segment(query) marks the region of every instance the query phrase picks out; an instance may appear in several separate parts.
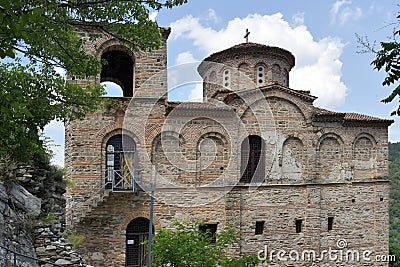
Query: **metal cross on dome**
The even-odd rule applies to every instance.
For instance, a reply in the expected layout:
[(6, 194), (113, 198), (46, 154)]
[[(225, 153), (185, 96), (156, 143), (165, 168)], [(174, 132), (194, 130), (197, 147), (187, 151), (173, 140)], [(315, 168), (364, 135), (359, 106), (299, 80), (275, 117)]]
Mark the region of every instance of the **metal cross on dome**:
[(248, 30), (249, 29), (246, 29), (246, 33), (244, 37), (245, 39), (246, 37), (246, 43), (248, 43), (248, 37), (250, 33)]

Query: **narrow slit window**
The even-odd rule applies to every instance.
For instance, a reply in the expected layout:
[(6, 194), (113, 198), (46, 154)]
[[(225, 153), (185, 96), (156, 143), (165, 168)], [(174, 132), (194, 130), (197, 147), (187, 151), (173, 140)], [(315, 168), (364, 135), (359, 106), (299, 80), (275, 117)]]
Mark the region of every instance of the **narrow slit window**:
[(302, 221), (304, 220), (296, 220), (295, 224), (296, 228), (296, 233), (301, 233), (302, 231)]
[(259, 235), (263, 234), (264, 227), (264, 223), (266, 222), (263, 221), (256, 221), (255, 231), (255, 235)]
[(328, 231), (331, 231), (333, 228), (334, 217), (328, 217)]

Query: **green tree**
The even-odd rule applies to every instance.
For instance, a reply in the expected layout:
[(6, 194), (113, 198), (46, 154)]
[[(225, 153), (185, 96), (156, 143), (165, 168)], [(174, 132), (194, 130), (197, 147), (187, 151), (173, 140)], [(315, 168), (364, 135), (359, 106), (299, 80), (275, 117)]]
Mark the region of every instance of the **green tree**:
[[(68, 75), (79, 78), (94, 76), (100, 72), (102, 62), (90, 55), (86, 54), (82, 47), (82, 41), (76, 30), (80, 27), (91, 27), (97, 29), (97, 32), (111, 34), (121, 42), (136, 50), (154, 49), (162, 45), (161, 30), (157, 23), (149, 19), (149, 12), (182, 4), (188, 0), (144, 1), (130, 0), (16, 0), (0, 0), (0, 103), (1, 107), (0, 120), (0, 157), (8, 155), (19, 161), (29, 161), (34, 154), (43, 150), (43, 143), (40, 138), (40, 133), (44, 126), (54, 119), (62, 120), (80, 118), (87, 112), (97, 110), (104, 89), (98, 85), (89, 85), (83, 89), (77, 85), (67, 84), (64, 78), (54, 71), (54, 67), (63, 68)], [(92, 34), (91, 39), (99, 38), (98, 34)], [(20, 56), (24, 61), (18, 60)]]
[(259, 262), (256, 254), (239, 257), (229, 257), (226, 252), (228, 247), (237, 245), (239, 240), (235, 229), (228, 227), (224, 228), (213, 237), (209, 232), (205, 233), (199, 229), (199, 224), (190, 225), (187, 223), (180, 223), (176, 222), (174, 226), (175, 230), (160, 229), (154, 237), (154, 243), (152, 247), (152, 266), (163, 267), (163, 266), (178, 267), (211, 267), (220, 266), (233, 267), (254, 266)]
[[(394, 27), (393, 32), (390, 39), (388, 41), (379, 43), (379, 48), (375, 48), (375, 43), (371, 44), (367, 37), (362, 37), (357, 34), (357, 38), (362, 48), (362, 52), (371, 52), (375, 54), (375, 59), (371, 63), (374, 67), (378, 71), (383, 69), (386, 73), (386, 77), (382, 83), (383, 86), (388, 86), (397, 85), (390, 95), (386, 98), (381, 101), (388, 104), (398, 97), (400, 97), (400, 85), (398, 84), (400, 77), (400, 44), (398, 40), (400, 33), (399, 27), (400, 23), (400, 14), (396, 17), (397, 21), (389, 25)], [(390, 114), (400, 116), (400, 105)]]

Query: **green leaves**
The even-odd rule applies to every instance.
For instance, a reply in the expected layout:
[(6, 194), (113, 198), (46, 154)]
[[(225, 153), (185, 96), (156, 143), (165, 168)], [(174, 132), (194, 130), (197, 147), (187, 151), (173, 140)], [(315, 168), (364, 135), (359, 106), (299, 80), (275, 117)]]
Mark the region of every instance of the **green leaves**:
[[(100, 96), (105, 92), (99, 85), (88, 85), (83, 88), (75, 84), (66, 83), (65, 79), (54, 71), (54, 67), (64, 68), (68, 75), (84, 79), (98, 75), (101, 69), (101, 62), (93, 56), (86, 53), (82, 41), (77, 31), (80, 27), (95, 28), (98, 32), (109, 34), (132, 49), (141, 50), (158, 48), (162, 43), (160, 30), (156, 22), (149, 20), (149, 8), (158, 9), (167, 8), (184, 3), (188, 0), (158, 1), (110, 1), (74, 0), (70, 1), (52, 0), (32, 0), (26, 1), (0, 0), (0, 59), (6, 59), (0, 66), (0, 140), (0, 155), (11, 155), (16, 161), (29, 161), (37, 151), (44, 151), (43, 144), (40, 138), (40, 131), (52, 120), (63, 120), (84, 118), (86, 112), (95, 111), (101, 102)], [(15, 59), (17, 54), (30, 62), (26, 65)], [(96, 39), (102, 35), (95, 35), (91, 38)]]
[[(396, 40), (400, 34), (400, 30), (393, 30), (393, 37), (391, 41), (387, 42), (380, 42), (380, 50), (376, 51), (373, 49), (368, 49), (375, 53), (375, 58), (371, 63), (377, 71), (384, 69), (387, 75), (382, 83), (383, 86), (391, 86), (398, 82), (400, 78), (400, 43)], [(395, 98), (400, 96), (400, 85), (398, 85), (388, 97), (382, 100), (383, 103), (388, 103), (392, 102)], [(390, 114), (400, 116), (400, 106)], [(400, 18), (400, 14), (397, 17), (398, 21)], [(363, 45), (368, 47), (368, 43)]]
[(247, 255), (236, 258), (229, 257), (226, 253), (226, 249), (232, 245), (237, 244), (238, 240), (237, 232), (233, 228), (227, 227), (216, 233), (216, 240), (214, 244), (212, 241), (212, 236), (199, 230), (199, 224), (190, 225), (186, 223), (181, 223), (177, 222), (173, 225), (175, 230), (163, 229), (159, 229), (154, 238), (154, 243), (152, 247), (152, 266), (162, 267), (166, 266), (175, 267), (212, 267), (221, 266), (232, 267), (255, 266), (258, 262), (257, 255)]
[(159, 1), (87, 1), (34, 0), (26, 1), (0, 0), (0, 58), (15, 58), (15, 50), (32, 59), (43, 63), (65, 68), (72, 76), (83, 77), (96, 75), (101, 69), (98, 60), (86, 54), (83, 50), (82, 42), (75, 30), (80, 27), (92, 27), (104, 33), (108, 33), (132, 49), (137, 50), (155, 49), (162, 45), (161, 33), (157, 23), (149, 19), (149, 8), (157, 9), (168, 8), (185, 3), (188, 0)]
[(101, 100), (100, 96), (104, 93), (104, 89), (99, 86), (90, 86), (83, 88), (74, 84), (69, 84), (49, 66), (41, 66), (23, 65), (19, 62), (14, 63), (4, 63), (0, 64), (0, 103), (0, 137), (3, 142), (0, 143), (0, 156), (8, 154), (18, 161), (27, 161), (35, 153), (40, 150), (43, 150), (40, 136), (40, 132), (51, 120), (63, 120), (83, 117), (86, 112), (97, 110)]

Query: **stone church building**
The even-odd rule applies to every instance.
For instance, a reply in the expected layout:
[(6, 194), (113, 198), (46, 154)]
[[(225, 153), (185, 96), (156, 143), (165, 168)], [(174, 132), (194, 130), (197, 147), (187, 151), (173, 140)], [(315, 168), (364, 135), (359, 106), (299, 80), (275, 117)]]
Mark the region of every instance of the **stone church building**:
[[(122, 86), (123, 96), (107, 98), (103, 107), (82, 120), (72, 121), (66, 124), (65, 166), (76, 186), (67, 192), (67, 225), (75, 234), (85, 236), (77, 249), (92, 266), (146, 266), (146, 251), (141, 242), (148, 239), (152, 190), (154, 194), (153, 228), (156, 233), (159, 228), (170, 228), (175, 221), (201, 222), (202, 230), (217, 231), (229, 225), (241, 231), (241, 242), (231, 249), (233, 254), (256, 253), (267, 248), (271, 266), (389, 266), (376, 260), (376, 255), (387, 255), (389, 235), (388, 127), (393, 121), (360, 114), (329, 111), (314, 106), (315, 97), (308, 91), (292, 89), (289, 85), (290, 70), (295, 66), (295, 58), (290, 52), (281, 48), (254, 43), (242, 43), (208, 56), (197, 68), (203, 80), (203, 102), (172, 102), (167, 99), (167, 46), (151, 51), (133, 51), (106, 34), (94, 42), (89, 39), (90, 28), (80, 31), (87, 52), (108, 61), (99, 76), (88, 80), (69, 80), (82, 85), (110, 81)], [(343, 257), (330, 260), (325, 252), (336, 249)], [(286, 257), (277, 257), (278, 250), (286, 251)], [(162, 37), (167, 40), (170, 30), (165, 28)], [(351, 261), (349, 253), (356, 257)]]

